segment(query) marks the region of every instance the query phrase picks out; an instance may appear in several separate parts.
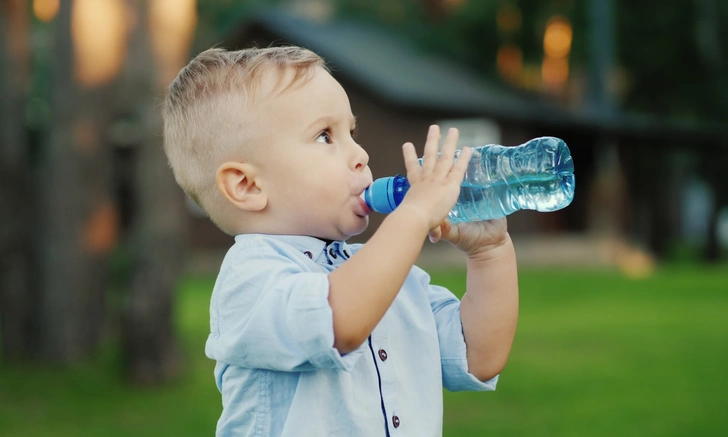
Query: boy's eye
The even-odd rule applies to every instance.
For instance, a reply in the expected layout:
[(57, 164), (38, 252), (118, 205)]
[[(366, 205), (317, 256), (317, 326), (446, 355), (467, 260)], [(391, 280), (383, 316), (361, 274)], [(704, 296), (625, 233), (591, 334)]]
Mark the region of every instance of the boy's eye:
[(350, 132), (351, 138), (356, 139), (358, 133), (358, 129), (356, 127), (350, 130)]
[(329, 130), (325, 130), (318, 135), (315, 141), (318, 142), (322, 143), (331, 144), (332, 143), (331, 136)]

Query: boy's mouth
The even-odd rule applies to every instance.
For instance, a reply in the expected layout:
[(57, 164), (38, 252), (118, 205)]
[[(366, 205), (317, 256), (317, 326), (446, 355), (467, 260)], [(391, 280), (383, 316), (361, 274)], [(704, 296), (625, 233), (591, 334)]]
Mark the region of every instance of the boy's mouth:
[(357, 199), (359, 203), (361, 211), (360, 210), (361, 213), (357, 212), (357, 215), (363, 216), (361, 217), (368, 216), (372, 212), (364, 200), (362, 196), (359, 196)]

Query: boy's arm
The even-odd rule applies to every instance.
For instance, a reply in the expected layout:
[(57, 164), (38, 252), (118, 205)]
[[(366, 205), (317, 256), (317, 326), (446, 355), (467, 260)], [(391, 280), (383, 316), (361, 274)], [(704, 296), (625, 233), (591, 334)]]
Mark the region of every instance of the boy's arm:
[(467, 359), (469, 372), (481, 381), (486, 381), (494, 377), (502, 371), (508, 359), (515, 334), (518, 316), (518, 287), (516, 258), (513, 243), (507, 231), (507, 222), (505, 218), (453, 225), (447, 221), (429, 234), (432, 242), (442, 239), (450, 242), (467, 254), (467, 281), (466, 292), (460, 304), (460, 313), (467, 350)]
[(506, 240), (494, 246), (468, 256), (467, 261), (467, 285), (466, 292), (461, 301), (461, 317), (467, 350), (468, 371), (481, 381), (489, 380), (501, 372), (508, 359), (515, 334), (518, 316), (519, 299), (515, 250), (510, 237), (506, 234)]
[(429, 230), (427, 222), (422, 214), (412, 208), (399, 208), (386, 218), (371, 239), (350, 259), (329, 275), (329, 302), (332, 308), (334, 324), (335, 347), (342, 355), (355, 350), (366, 340), (391, 305), (404, 282), (422, 247), (425, 238)]
[(342, 355), (354, 350), (365, 341), (391, 305), (404, 282), (420, 251), (427, 233), (441, 223), (456, 201), (471, 153), (470, 149), (464, 149), (456, 163), (452, 163), (458, 135), (457, 130), (451, 129), (438, 159), (438, 152), (440, 135), (438, 126), (431, 126), (425, 146), (423, 163), (421, 167), (412, 143), (405, 143), (403, 150), (410, 187), (401, 205), (386, 218), (366, 245), (340, 267), (329, 275), (329, 302), (333, 312), (334, 346)]

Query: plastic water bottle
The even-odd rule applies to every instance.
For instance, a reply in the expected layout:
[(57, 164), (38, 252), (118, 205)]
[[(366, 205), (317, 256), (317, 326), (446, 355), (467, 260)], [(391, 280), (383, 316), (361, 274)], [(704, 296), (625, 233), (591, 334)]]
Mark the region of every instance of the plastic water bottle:
[[(458, 201), (448, 215), (448, 219), (453, 223), (494, 219), (503, 217), (522, 209), (535, 210), (543, 212), (556, 211), (569, 205), (573, 199), (575, 186), (574, 167), (568, 146), (563, 140), (553, 137), (539, 137), (519, 146), (509, 147), (498, 145), (489, 145), (473, 148), (473, 153), (464, 177)], [(392, 212), (402, 201), (410, 185), (405, 176), (398, 175), (375, 180), (361, 196), (371, 210), (385, 214)], [(461, 150), (456, 150), (455, 159), (459, 156)]]

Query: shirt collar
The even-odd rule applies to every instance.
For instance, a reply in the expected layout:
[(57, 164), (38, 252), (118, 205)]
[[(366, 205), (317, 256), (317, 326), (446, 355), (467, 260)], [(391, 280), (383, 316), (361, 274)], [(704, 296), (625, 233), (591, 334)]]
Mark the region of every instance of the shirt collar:
[[(330, 242), (325, 241), (315, 237), (298, 235), (261, 234), (267, 238), (271, 238), (282, 242), (290, 246), (304, 254), (316, 262), (323, 262), (331, 264), (337, 261), (343, 261), (347, 259), (351, 256), (352, 252), (348, 244), (344, 241), (337, 240)], [(235, 237), (236, 242), (246, 237), (246, 233)]]

